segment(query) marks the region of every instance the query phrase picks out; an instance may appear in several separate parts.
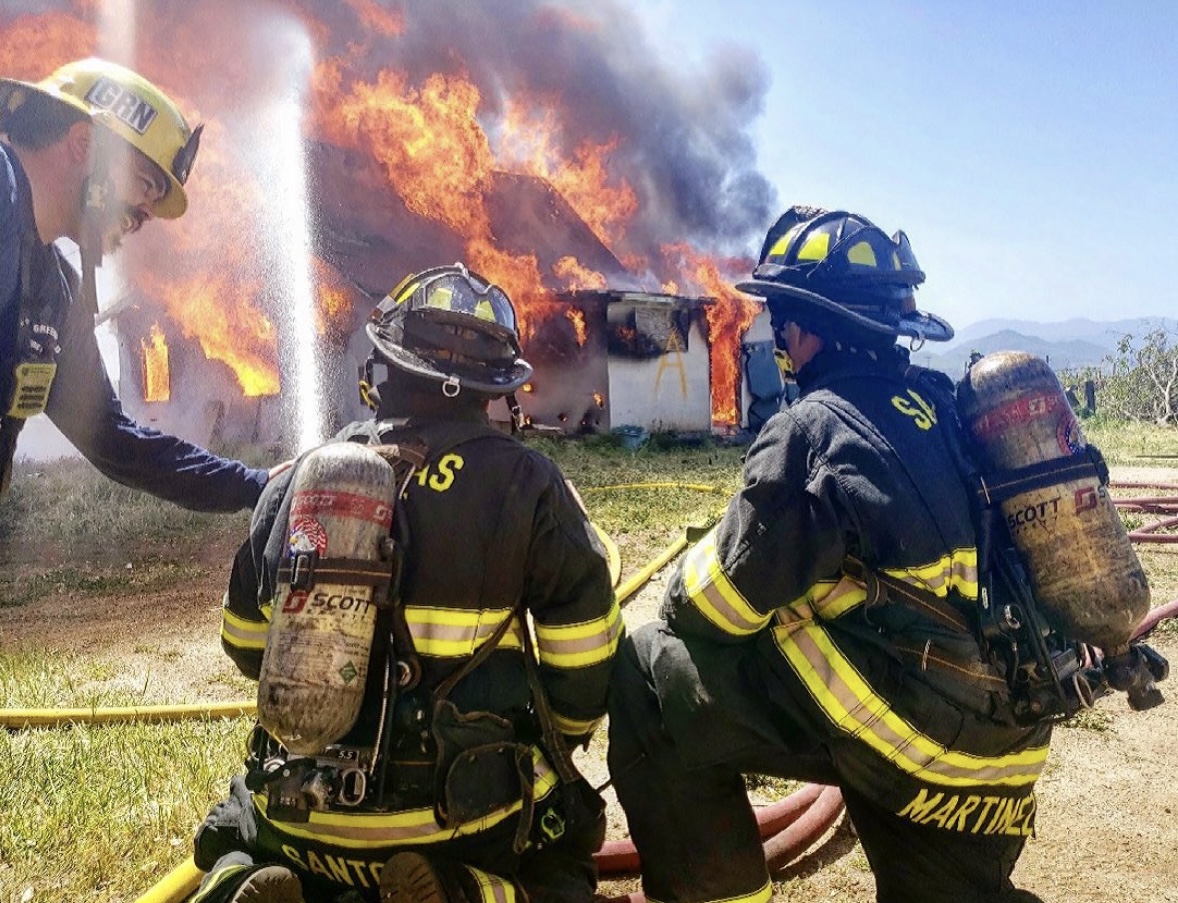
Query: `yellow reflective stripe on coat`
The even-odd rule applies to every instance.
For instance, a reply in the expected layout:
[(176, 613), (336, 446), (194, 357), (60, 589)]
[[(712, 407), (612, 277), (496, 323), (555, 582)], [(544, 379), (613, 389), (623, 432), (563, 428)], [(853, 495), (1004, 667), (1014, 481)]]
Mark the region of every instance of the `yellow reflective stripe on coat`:
[(888, 701), (877, 694), (839, 649), (823, 627), (812, 622), (799, 621), (773, 628), (773, 634), (778, 647), (820, 708), (839, 729), (868, 745), (898, 768), (925, 782), (948, 786), (1029, 786), (1038, 778), (1048, 754), (1048, 746), (1035, 747), (1007, 755), (981, 756), (951, 750), (925, 735), (892, 710)]
[(623, 627), (620, 607), (615, 599), (612, 603), (609, 612), (603, 617), (573, 624), (559, 625), (546, 625), (536, 622), (536, 637), (540, 660), (545, 664), (558, 668), (569, 669), (591, 666), (609, 660), (615, 653)]
[(221, 636), (228, 643), (236, 648), (261, 650), (265, 648), (269, 624), (265, 622), (252, 621), (239, 616), (226, 609), (222, 609), (222, 619)]
[[(278, 831), (285, 835), (309, 841), (354, 849), (365, 849), (404, 845), (434, 844), (486, 831), (522, 810), (522, 801), (518, 800), (482, 818), (451, 828), (444, 828), (437, 822), (433, 807), (418, 808), (394, 812), (350, 811), (311, 811), (307, 823), (296, 823), (270, 820), (266, 815), (267, 799), (265, 793), (253, 793), (253, 800), (260, 816), (265, 819)], [(533, 747), (534, 799), (538, 802), (546, 798), (560, 780), (538, 748)]]
[(964, 598), (974, 600), (978, 595), (977, 548), (957, 549), (935, 562), (913, 568), (899, 569), (884, 569), (884, 573), (932, 593), (944, 599), (950, 591), (955, 591)]
[(683, 571), (684, 588), (690, 600), (709, 621), (725, 632), (740, 636), (756, 633), (768, 624), (772, 614), (762, 614), (756, 611), (737, 589), (725, 572), (719, 560), (715, 544), (716, 531), (714, 527), (686, 556)]
[(468, 865), (464, 865), (466, 869), (473, 878), (478, 888), (480, 903), (516, 903), (517, 898), (515, 885), (510, 881)]
[[(443, 658), (468, 657), (492, 635), (502, 622), (512, 614), (512, 608), (493, 611), (407, 605), (405, 612), (416, 650), (420, 655)], [(508, 630), (497, 647), (504, 649), (522, 649), (522, 635), (517, 621)]]
[[(772, 900), (773, 894), (773, 888), (771, 880), (761, 888), (751, 894), (718, 898), (708, 901), (708, 903), (768, 903)], [(661, 903), (656, 898), (647, 896), (648, 903)]]

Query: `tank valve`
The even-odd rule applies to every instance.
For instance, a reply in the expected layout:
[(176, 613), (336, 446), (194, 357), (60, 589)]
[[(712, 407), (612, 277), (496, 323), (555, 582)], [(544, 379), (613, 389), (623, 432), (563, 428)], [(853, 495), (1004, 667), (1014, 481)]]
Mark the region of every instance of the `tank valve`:
[(1150, 646), (1138, 643), (1129, 647), (1126, 652), (1105, 660), (1104, 667), (1109, 686), (1116, 690), (1126, 692), (1131, 710), (1140, 711), (1155, 707), (1163, 703), (1165, 698), (1155, 684), (1168, 678), (1168, 661)]

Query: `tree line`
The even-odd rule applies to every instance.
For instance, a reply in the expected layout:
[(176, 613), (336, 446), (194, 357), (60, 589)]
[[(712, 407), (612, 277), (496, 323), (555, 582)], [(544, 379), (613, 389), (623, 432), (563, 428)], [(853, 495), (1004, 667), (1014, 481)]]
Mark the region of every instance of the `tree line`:
[(1178, 427), (1178, 333), (1161, 325), (1140, 336), (1125, 334), (1119, 339), (1116, 351), (1104, 358), (1100, 365), (1061, 370), (1058, 375), (1063, 385), (1068, 388), (1070, 401), (1084, 414), (1094, 414), (1098, 405), (1101, 414), (1110, 418)]

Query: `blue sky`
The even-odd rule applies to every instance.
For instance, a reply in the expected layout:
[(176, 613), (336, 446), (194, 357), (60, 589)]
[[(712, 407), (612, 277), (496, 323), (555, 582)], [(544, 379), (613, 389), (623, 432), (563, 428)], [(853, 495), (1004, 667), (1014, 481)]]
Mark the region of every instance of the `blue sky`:
[(904, 228), (928, 277), (918, 302), (960, 328), (991, 316), (1041, 320), (1178, 316), (1178, 5), (1157, 0), (1134, 2), (943, 2), (904, 0), (884, 2), (631, 0), (630, 7), (646, 23), (651, 41), (666, 56), (689, 66), (717, 54), (737, 54), (766, 69), (770, 80), (763, 113), (753, 125), (761, 171), (777, 186), (780, 206), (803, 203), (860, 211), (887, 231)]

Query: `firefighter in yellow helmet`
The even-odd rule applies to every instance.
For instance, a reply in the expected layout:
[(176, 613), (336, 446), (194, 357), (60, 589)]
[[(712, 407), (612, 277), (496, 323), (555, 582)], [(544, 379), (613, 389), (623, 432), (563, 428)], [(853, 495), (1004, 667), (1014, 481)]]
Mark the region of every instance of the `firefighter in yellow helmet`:
[(890, 236), (856, 213), (796, 207), (770, 229), (753, 279), (736, 287), (766, 299), (778, 343), (790, 355), (801, 396), (767, 422), (746, 457), (743, 485), (718, 525), (688, 554), (670, 580), (660, 622), (647, 625), (622, 642), (611, 688), (609, 767), (641, 861), (647, 898), (680, 903), (769, 903), (774, 891), (741, 774), (752, 772), (838, 785), (874, 873), (879, 903), (995, 903), (1038, 899), (1011, 886), (1010, 874), (1035, 821), (1034, 785), (1046, 762), (1051, 724), (1017, 713), (1005, 672), (982, 648), (974, 618), (978, 608), (977, 544), (968, 490), (956, 464), (953, 388), (947, 377), (910, 366), (908, 343), (949, 340), (954, 332), (944, 320), (916, 309), (915, 290), (925, 278), (903, 233)]
[[(44, 411), (81, 453), (112, 479), (193, 509), (229, 511), (253, 507), (269, 474), (219, 457), (199, 447), (136, 424), (124, 414), (103, 367), (93, 332), (96, 306), (95, 270), (103, 257), (152, 218), (175, 219), (185, 212), (188, 202), (185, 186), (199, 145), (201, 127), (192, 130), (174, 102), (148, 80), (122, 66), (94, 58), (67, 63), (39, 82), (0, 79), (0, 496), (7, 490), (19, 432), (29, 418)], [(77, 243), (81, 256), (81, 279), (54, 243), (64, 237)]]
[[(222, 645), (243, 673), (259, 682), (259, 724), (252, 736), (245, 775), (232, 780), (230, 797), (213, 810), (195, 838), (195, 862), (209, 873), (193, 903), (286, 903), (347, 898), (388, 903), (592, 903), (595, 881), (592, 855), (604, 837), (603, 803), (570, 763), (567, 748), (587, 741), (604, 714), (609, 680), (622, 623), (604, 551), (572, 487), (550, 460), (488, 423), (488, 402), (521, 388), (533, 371), (521, 354), (514, 308), (506, 293), (458, 263), (411, 275), (384, 297), (366, 326), (373, 348), (360, 387), (376, 417), (353, 424), (267, 486), (230, 578), (222, 626)], [(334, 719), (344, 697), (355, 702), (354, 674), (304, 668), (308, 655), (290, 653), (301, 619), (351, 618), (355, 589), (333, 589), (331, 573), (360, 567), (357, 551), (333, 551), (335, 523), (315, 507), (343, 492), (348, 510), (389, 510), (395, 549), (399, 592), (377, 619), (358, 716), (350, 728)], [(369, 494), (377, 478), (347, 483), (344, 465), (325, 467), (326, 458), (365, 458), (350, 442), (383, 449), (406, 488), (374, 503)], [(315, 698), (331, 692), (331, 713), (282, 689), (297, 681)], [(295, 588), (297, 571), (314, 585)]]

